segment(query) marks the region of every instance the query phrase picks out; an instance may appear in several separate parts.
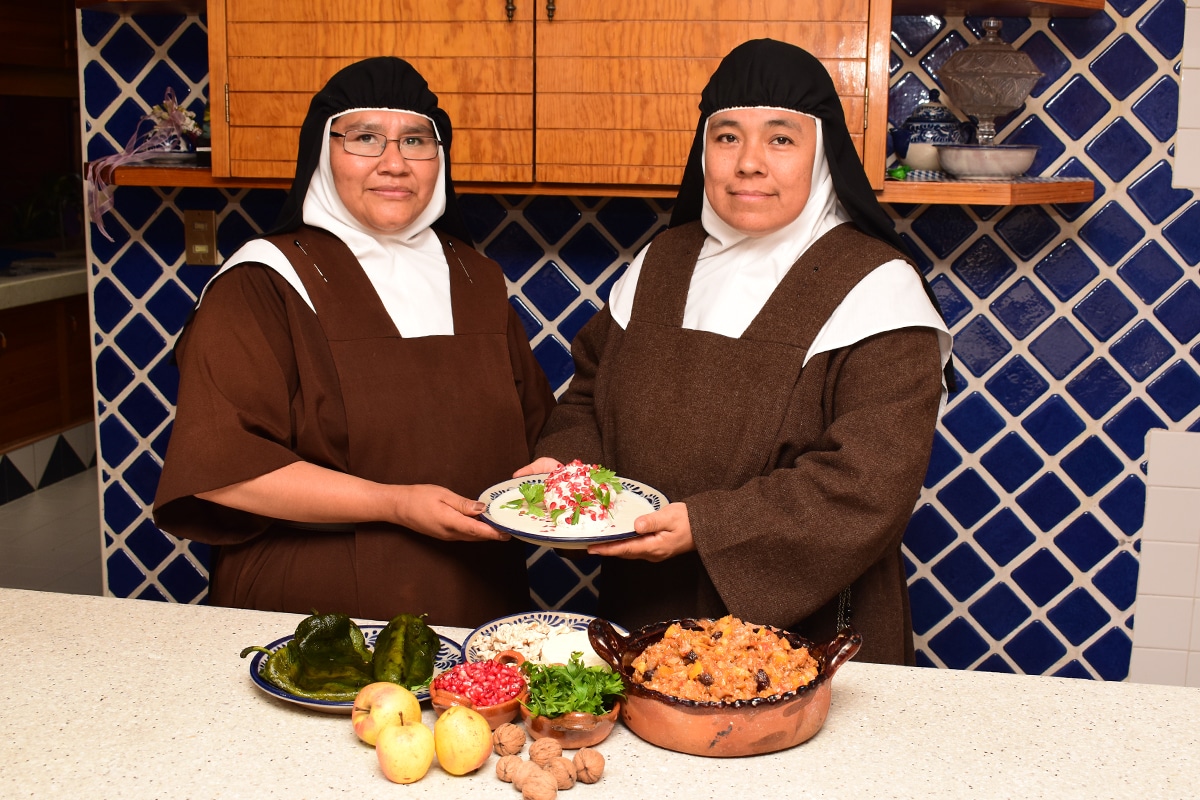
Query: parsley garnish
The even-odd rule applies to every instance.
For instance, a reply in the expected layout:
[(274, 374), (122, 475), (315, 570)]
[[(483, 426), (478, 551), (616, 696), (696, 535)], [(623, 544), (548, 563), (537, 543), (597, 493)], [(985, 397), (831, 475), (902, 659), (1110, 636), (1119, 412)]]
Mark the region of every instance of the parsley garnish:
[(566, 713), (578, 711), (600, 716), (610, 710), (614, 702), (624, 695), (624, 685), (618, 674), (602, 666), (585, 667), (582, 662), (582, 652), (573, 652), (567, 665), (548, 665), (527, 661), (520, 666), (528, 681), (528, 701), (524, 704), (531, 714), (548, 717), (556, 717)]

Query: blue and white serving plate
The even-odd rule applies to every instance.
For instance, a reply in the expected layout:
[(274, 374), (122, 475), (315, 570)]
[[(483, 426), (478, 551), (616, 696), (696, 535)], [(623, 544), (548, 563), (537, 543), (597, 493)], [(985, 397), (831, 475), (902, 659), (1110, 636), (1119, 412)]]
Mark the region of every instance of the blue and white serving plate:
[[(251, 678), (257, 687), (271, 696), (312, 710), (340, 714), (350, 714), (353, 707), (353, 701), (329, 701), (300, 697), (277, 687), (265, 680), (260, 673), (268, 654), (258, 651), (252, 657), (249, 666)], [(459, 644), (439, 634), (440, 646), (435, 659), (434, 676), (451, 668), (463, 660)], [(379, 634), (385, 626), (380, 624), (357, 624), (364, 636), (367, 645), (373, 647)], [(272, 653), (283, 647), (295, 637), (289, 634), (265, 646)], [(419, 700), (426, 700), (429, 696), (428, 687), (413, 691)]]
[(521, 499), (520, 487), (526, 484), (543, 482), (549, 473), (542, 473), (506, 480), (484, 491), (478, 499), (486, 505), (482, 517), (486, 522), (518, 539), (529, 543), (563, 549), (583, 549), (589, 545), (622, 540), (636, 537), (633, 524), (637, 517), (661, 509), (669, 502), (662, 493), (645, 484), (625, 478), (619, 478), (624, 491), (616, 495), (609, 522), (603, 529), (583, 531), (565, 522), (554, 523), (548, 519), (533, 516), (523, 509), (504, 508), (505, 503)]
[[(537, 625), (544, 625), (552, 629), (567, 628), (573, 631), (586, 631), (594, 616), (566, 611), (535, 611), (504, 616), (493, 620), (475, 629), (462, 642), (462, 661), (473, 662), (489, 660), (492, 656), (480, 647), (485, 644), (503, 628), (507, 626), (519, 627)], [(611, 623), (614, 628), (624, 635), (628, 632), (621, 627)]]

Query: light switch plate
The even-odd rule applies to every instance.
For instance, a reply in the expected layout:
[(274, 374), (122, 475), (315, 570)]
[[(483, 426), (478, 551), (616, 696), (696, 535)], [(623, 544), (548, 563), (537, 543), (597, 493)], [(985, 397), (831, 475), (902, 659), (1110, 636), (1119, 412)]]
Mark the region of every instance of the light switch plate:
[(220, 261), (217, 245), (215, 210), (184, 210), (185, 239), (185, 263), (192, 265), (218, 265)]

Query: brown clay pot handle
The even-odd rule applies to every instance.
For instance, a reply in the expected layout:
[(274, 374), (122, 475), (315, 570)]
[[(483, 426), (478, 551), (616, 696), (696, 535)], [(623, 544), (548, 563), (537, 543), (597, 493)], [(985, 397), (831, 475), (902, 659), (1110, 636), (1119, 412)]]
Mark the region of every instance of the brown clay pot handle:
[(622, 670), (621, 655), (628, 641), (628, 637), (621, 635), (609, 621), (599, 618), (591, 620), (588, 627), (589, 641), (594, 651), (614, 669), (619, 675)]
[(510, 664), (514, 666), (519, 666), (527, 660), (521, 653), (515, 650), (506, 650), (495, 655), (492, 660), (497, 663), (502, 664)]
[(838, 632), (836, 636), (824, 646), (826, 661), (825, 677), (830, 679), (842, 665), (852, 659), (861, 647), (863, 637), (851, 626)]
[(450, 706), (462, 706), (472, 709), (476, 708), (472, 701), (467, 697), (441, 689), (430, 688), (430, 701), (439, 705)]

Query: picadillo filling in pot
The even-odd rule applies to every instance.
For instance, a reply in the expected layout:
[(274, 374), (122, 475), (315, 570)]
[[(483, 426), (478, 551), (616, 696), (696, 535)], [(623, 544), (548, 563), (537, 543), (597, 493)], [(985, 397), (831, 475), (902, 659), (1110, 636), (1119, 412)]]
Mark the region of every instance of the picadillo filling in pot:
[(700, 620), (698, 630), (684, 628), (677, 623), (668, 627), (662, 639), (646, 648), (633, 662), (632, 680), (648, 688), (674, 697), (701, 702), (742, 700), (786, 693), (807, 684), (818, 676), (819, 665), (806, 648), (793, 648), (787, 640), (765, 627), (745, 622), (730, 615), (716, 620)]

